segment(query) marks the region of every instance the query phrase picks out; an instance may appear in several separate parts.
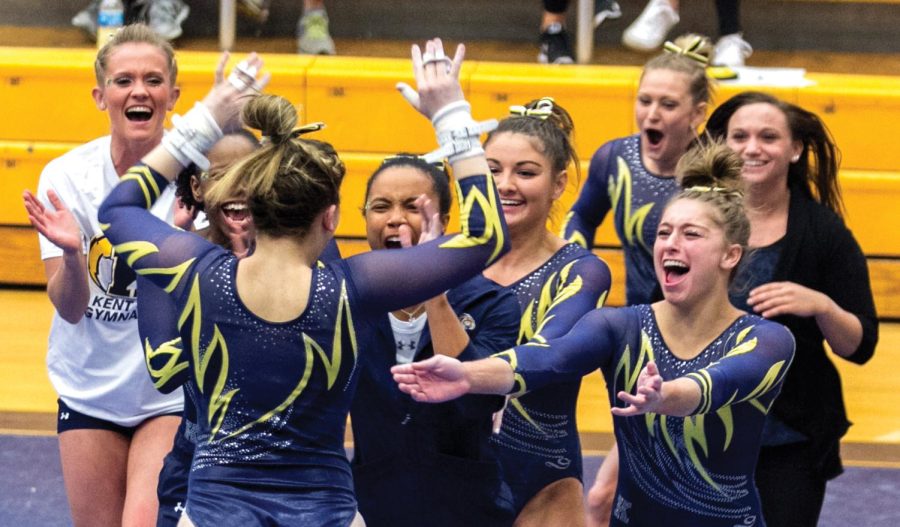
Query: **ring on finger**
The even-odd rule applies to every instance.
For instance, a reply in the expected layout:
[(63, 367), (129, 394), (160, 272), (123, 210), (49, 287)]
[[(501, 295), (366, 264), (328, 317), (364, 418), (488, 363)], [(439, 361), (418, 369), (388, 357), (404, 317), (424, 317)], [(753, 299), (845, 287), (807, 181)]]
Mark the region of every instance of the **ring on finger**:
[(427, 60), (423, 60), (423, 66), (427, 66), (428, 64), (437, 63), (444, 63), (448, 74), (451, 70), (452, 66), (452, 60), (444, 56), (439, 57), (432, 57)]
[(241, 92), (247, 89), (250, 84), (246, 80), (242, 78), (234, 72), (232, 72), (227, 79), (230, 84), (237, 90)]
[(259, 70), (257, 66), (249, 64), (248, 60), (243, 60), (236, 66), (235, 70), (250, 77), (255, 79), (257, 74)]

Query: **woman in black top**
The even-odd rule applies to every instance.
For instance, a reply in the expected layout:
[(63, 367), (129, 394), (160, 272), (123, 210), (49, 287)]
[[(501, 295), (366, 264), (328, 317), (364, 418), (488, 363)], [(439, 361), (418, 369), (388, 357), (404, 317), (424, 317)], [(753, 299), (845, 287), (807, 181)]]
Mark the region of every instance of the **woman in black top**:
[(824, 497), (826, 481), (842, 473), (838, 442), (850, 425), (844, 407), (839, 376), (824, 346), (826, 341), (834, 355), (861, 365), (872, 357), (878, 338), (878, 326), (864, 254), (841, 218), (842, 203), (837, 178), (839, 154), (828, 131), (816, 115), (763, 93), (744, 92), (726, 101), (711, 115), (706, 128), (713, 137), (726, 139), (728, 145), (740, 154), (744, 162), (742, 176), (747, 186), (745, 202), (752, 229), (749, 244), (757, 250), (739, 279), (745, 286), (732, 298), (736, 305), (786, 325), (797, 340), (796, 355), (781, 392), (768, 416), (756, 477), (768, 526), (816, 526)]

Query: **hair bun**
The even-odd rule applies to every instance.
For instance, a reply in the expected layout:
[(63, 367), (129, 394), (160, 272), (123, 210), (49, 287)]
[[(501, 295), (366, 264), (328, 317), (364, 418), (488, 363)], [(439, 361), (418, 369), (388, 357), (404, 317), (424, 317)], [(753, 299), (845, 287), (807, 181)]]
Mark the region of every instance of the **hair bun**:
[(712, 141), (707, 144), (700, 144), (687, 151), (679, 161), (676, 167), (677, 178), (682, 188), (686, 190), (707, 191), (726, 193), (741, 192), (742, 187), (741, 174), (743, 163), (737, 154), (721, 141)]
[(293, 104), (285, 98), (269, 94), (262, 94), (251, 99), (244, 107), (242, 111), (242, 118), (246, 126), (260, 131), (262, 136), (267, 137), (271, 143), (276, 145), (281, 144), (291, 138), (298, 121), (297, 111)]

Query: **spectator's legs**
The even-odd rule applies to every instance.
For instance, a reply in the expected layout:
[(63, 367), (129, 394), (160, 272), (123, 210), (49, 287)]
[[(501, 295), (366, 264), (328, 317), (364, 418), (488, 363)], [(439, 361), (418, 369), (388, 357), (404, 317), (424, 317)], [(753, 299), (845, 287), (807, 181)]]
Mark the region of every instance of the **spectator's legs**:
[(181, 25), (188, 16), (190, 12), (189, 6), (181, 0), (145, 0), (148, 5), (147, 14), (147, 23), (153, 31), (162, 37), (168, 40), (174, 40), (181, 36), (182, 32)]
[(297, 24), (298, 53), (305, 54), (326, 54), (331, 55), (335, 54), (335, 47), (328, 28), (329, 21), (323, 0), (304, 0), (304, 12)]
[(623, 44), (632, 49), (640, 51), (653, 51), (661, 46), (670, 30), (679, 22), (679, 0), (650, 0), (641, 14), (625, 31), (622, 38)]
[(84, 31), (92, 41), (97, 39), (97, 20), (100, 0), (91, 0), (89, 4), (75, 15), (71, 21), (72, 25)]
[(538, 62), (552, 64), (574, 64), (573, 54), (569, 35), (565, 28), (566, 11), (569, 5), (569, 0), (543, 0), (544, 9), (541, 23), (540, 50), (538, 57)]
[(721, 66), (736, 67), (741, 67), (745, 65), (745, 60), (752, 54), (752, 47), (743, 39), (740, 18), (740, 0), (715, 0), (719, 24), (719, 33), (720, 37), (715, 47), (712, 58), (712, 64)]

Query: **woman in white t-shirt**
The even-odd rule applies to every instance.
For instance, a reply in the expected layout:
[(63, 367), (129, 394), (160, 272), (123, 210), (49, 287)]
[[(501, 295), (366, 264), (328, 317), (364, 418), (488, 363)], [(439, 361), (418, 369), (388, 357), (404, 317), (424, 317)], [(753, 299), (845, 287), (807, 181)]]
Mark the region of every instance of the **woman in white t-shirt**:
[[(156, 484), (163, 458), (171, 448), (183, 405), (181, 392), (164, 395), (155, 390), (146, 369), (138, 335), (135, 276), (102, 233), (97, 218), (97, 208), (125, 172), (162, 141), (165, 114), (172, 109), (180, 93), (176, 83), (177, 68), (172, 47), (142, 24), (123, 27), (98, 53), (95, 65), (97, 84), (92, 93), (96, 106), (110, 116), (110, 135), (86, 143), (47, 164), (41, 176), (37, 196), (26, 191), (24, 199), (31, 222), (40, 234), (40, 247), (48, 281), (47, 292), (56, 310), (51, 328), (47, 361), (50, 379), (59, 396), (58, 431), (63, 475), (75, 526), (153, 525), (157, 514)], [(153, 213), (169, 222), (173, 220), (174, 189), (169, 188), (153, 208)]]

